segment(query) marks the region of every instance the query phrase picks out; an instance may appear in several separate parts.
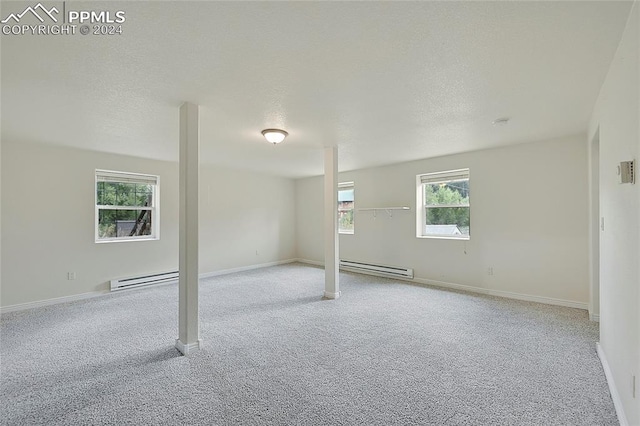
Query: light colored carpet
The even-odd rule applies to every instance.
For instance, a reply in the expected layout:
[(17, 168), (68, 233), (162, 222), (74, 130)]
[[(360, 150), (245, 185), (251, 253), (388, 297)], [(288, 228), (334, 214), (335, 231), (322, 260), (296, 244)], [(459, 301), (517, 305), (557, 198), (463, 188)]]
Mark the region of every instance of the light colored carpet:
[(585, 311), (415, 286), (396, 281), (353, 274), (341, 274), (343, 297), (335, 301), (322, 300), (323, 270), (297, 263), (203, 280), (200, 287), (201, 327), (204, 349), (189, 357), (181, 357), (173, 347), (177, 331), (177, 285), (136, 290), (94, 299), (1, 315), (0, 422), (4, 425), (165, 425), (176, 424), (221, 425), (296, 424), (305, 425), (617, 425), (617, 419), (595, 348), (598, 335), (597, 324), (589, 322)]

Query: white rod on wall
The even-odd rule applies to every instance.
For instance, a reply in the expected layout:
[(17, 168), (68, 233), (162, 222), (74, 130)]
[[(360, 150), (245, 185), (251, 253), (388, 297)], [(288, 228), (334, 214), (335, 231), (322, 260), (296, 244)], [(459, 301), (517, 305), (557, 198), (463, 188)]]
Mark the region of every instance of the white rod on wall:
[(384, 207), (364, 208), (359, 208), (356, 210), (361, 211), (369, 211), (386, 210), (384, 211), (393, 210), (410, 210), (410, 207), (404, 206), (400, 206), (402, 207)]

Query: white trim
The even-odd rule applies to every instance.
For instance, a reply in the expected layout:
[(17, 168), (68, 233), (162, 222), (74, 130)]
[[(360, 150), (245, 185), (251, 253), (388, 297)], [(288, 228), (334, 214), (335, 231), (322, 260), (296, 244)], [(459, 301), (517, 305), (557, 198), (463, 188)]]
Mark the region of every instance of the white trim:
[(97, 205), (100, 211), (101, 210), (138, 210), (153, 211), (155, 207), (141, 206), (131, 206), (111, 205)]
[(176, 342), (175, 347), (182, 355), (187, 356), (191, 353), (192, 353), (201, 349), (202, 341), (202, 339), (199, 339), (195, 342), (187, 344), (182, 343), (179, 339), (176, 339)]
[(307, 259), (302, 258), (298, 258), (293, 260), (295, 261), (293, 262), (297, 262), (306, 264), (320, 267), (324, 267), (324, 263), (323, 262)]
[(600, 322), (600, 315), (598, 314), (594, 314), (590, 312), (589, 315), (590, 322), (591, 321), (596, 322)]
[(19, 311), (36, 308), (70, 302), (78, 301), (111, 294), (108, 290), (98, 291), (54, 298), (31, 302), (22, 303), (8, 306), (0, 307), (0, 314)]
[[(112, 293), (108, 290), (97, 291), (48, 299), (5, 306), (0, 308), (0, 314), (19, 311), (64, 303), (71, 302), (102, 296), (108, 296), (133, 290), (137, 288), (131, 288)], [(296, 262), (307, 263), (294, 258), (284, 260), (242, 267), (199, 274), (199, 279), (223, 275), (238, 272)], [(162, 283), (154, 284), (154, 286), (159, 285), (174, 284), (178, 281), (171, 281)], [(322, 265), (320, 262), (318, 265)]]
[(139, 241), (156, 241), (161, 239), (158, 237), (140, 236), (142, 237), (124, 237), (106, 238), (95, 241), (96, 244), (115, 243)]
[(421, 235), (415, 236), (419, 239), (432, 239), (453, 240), (460, 240), (467, 241), (471, 240), (469, 235), (465, 236), (445, 236), (434, 234), (423, 234), (425, 235)]
[[(404, 280), (395, 278), (402, 281), (412, 282), (422, 285), (433, 286), (461, 290), (470, 292), (490, 295), (512, 299), (528, 301), (587, 310), (589, 304), (574, 301), (502, 291), (439, 281), (429, 280), (420, 278), (408, 279)], [(107, 290), (103, 290), (31, 302), (0, 307), (0, 314), (18, 311), (63, 303), (77, 301), (95, 297), (114, 294)], [(323, 268), (324, 262), (301, 258), (292, 258), (289, 259), (211, 272), (199, 274), (199, 279), (201, 279), (268, 267), (297, 262)], [(592, 321), (599, 321), (599, 315), (594, 315)]]
[(613, 401), (617, 416), (621, 426), (629, 426), (626, 416), (624, 412), (622, 401), (616, 387), (614, 380), (613, 375), (606, 357), (604, 350), (598, 341), (596, 344), (596, 350), (604, 371), (607, 382), (611, 396)]
[(332, 299), (334, 300), (339, 298), (341, 294), (341, 292), (339, 291), (335, 293), (325, 291), (324, 294), (324, 298), (328, 299)]
[(111, 182), (132, 183), (136, 183), (154, 185), (158, 183), (159, 175), (143, 174), (144, 173), (115, 171), (102, 169), (96, 169), (96, 182)]
[(433, 205), (431, 206), (427, 205), (423, 206), (427, 209), (442, 208), (453, 208), (464, 207), (468, 208), (471, 207), (469, 203), (465, 204), (444, 204)]
[(257, 269), (274, 266), (296, 262), (298, 259), (287, 259), (283, 260), (270, 262), (228, 269), (221, 270), (199, 274), (199, 279), (203, 279), (213, 277), (229, 274)]
[(482, 288), (459, 284), (420, 278), (414, 278), (414, 282), (421, 284), (432, 286), (455, 289), (460, 290), (511, 299), (561, 306), (586, 310), (588, 309), (588, 304), (586, 303), (562, 299), (511, 292), (486, 288)]
[[(422, 278), (406, 279), (398, 277), (393, 278), (401, 281), (410, 282), (420, 285), (432, 286), (460, 290), (469, 292), (489, 295), (511, 299), (527, 301), (579, 309), (588, 310), (588, 304), (586, 303), (568, 300), (510, 292), (499, 290), (490, 289), (440, 281), (430, 280)], [(316, 261), (302, 258), (299, 258), (294, 261), (301, 263), (321, 267), (325, 266), (323, 262)]]
[(426, 184), (432, 184), (445, 183), (455, 181), (460, 181), (469, 179), (469, 174), (470, 170), (468, 167), (463, 169), (459, 169), (446, 171), (436, 172), (427, 173), (418, 175), (421, 183)]
[(410, 206), (398, 206), (396, 207), (377, 207), (363, 208), (359, 208), (356, 210), (361, 211), (388, 211), (401, 210), (403, 211), (410, 210)]

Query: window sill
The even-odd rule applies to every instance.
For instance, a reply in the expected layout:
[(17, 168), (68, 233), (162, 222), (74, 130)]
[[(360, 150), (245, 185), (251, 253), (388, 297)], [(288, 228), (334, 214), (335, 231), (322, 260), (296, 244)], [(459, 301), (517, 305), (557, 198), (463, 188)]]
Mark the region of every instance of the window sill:
[(96, 245), (97, 244), (114, 243), (131, 242), (150, 241), (156, 241), (161, 239), (158, 237), (150, 237), (148, 238), (127, 238), (107, 239), (95, 240)]
[(354, 231), (348, 232), (350, 231), (338, 231), (339, 235), (354, 235)]
[(416, 238), (421, 239), (433, 239), (454, 240), (459, 240), (466, 241), (470, 240), (470, 236), (463, 236), (459, 237), (453, 236), (439, 236), (433, 235), (435, 236), (425, 235), (417, 235)]

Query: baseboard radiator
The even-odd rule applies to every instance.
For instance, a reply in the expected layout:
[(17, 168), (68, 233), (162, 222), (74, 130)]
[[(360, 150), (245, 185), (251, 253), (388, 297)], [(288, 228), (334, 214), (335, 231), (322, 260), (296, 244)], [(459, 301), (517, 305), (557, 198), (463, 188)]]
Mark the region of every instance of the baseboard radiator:
[(110, 282), (110, 290), (115, 291), (133, 288), (137, 287), (146, 286), (169, 282), (178, 280), (179, 276), (179, 272), (177, 271), (172, 272), (153, 274), (139, 276), (112, 280)]
[(340, 269), (367, 274), (387, 277), (407, 279), (414, 279), (414, 274), (413, 269), (400, 267), (380, 265), (344, 260), (340, 260)]

